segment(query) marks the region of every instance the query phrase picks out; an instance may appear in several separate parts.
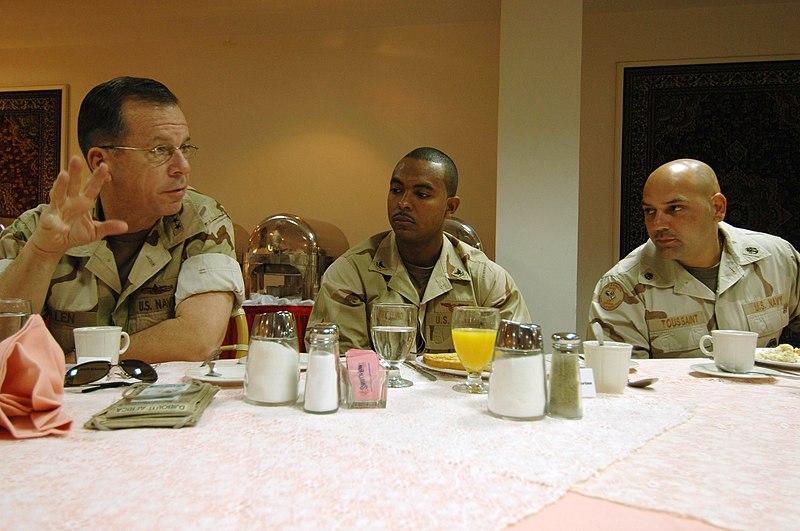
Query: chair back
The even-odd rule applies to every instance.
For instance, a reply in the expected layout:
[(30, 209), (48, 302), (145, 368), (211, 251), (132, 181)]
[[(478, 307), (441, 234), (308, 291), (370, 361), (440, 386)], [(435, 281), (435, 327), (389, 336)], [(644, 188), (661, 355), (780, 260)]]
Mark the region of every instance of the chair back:
[(241, 358), (247, 356), (249, 344), (249, 330), (245, 312), (243, 308), (240, 307), (232, 312), (231, 317), (235, 321), (236, 335), (236, 343), (229, 345), (224, 345), (220, 347), (220, 351), (235, 351), (235, 358)]

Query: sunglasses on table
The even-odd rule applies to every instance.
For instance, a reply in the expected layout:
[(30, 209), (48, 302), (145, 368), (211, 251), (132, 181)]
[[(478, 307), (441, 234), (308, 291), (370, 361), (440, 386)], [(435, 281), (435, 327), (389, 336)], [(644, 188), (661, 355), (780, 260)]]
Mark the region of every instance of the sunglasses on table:
[[(130, 378), (134, 378), (149, 383), (157, 382), (158, 376), (154, 367), (140, 360), (122, 360), (116, 365), (104, 360), (97, 360), (79, 364), (66, 371), (64, 382), (64, 387), (70, 387), (83, 386), (97, 381), (108, 375), (113, 367), (119, 367), (126, 376)], [(123, 384), (120, 382), (113, 382), (118, 386)]]

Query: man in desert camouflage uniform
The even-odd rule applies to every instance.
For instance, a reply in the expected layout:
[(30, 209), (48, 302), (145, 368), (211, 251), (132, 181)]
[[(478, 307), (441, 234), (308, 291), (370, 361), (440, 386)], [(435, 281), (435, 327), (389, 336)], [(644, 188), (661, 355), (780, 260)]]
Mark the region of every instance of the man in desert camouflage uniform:
[(681, 159), (662, 165), (650, 175), (643, 189), (643, 209), (649, 240), (617, 264), (596, 285), (590, 312), (590, 321), (600, 323), (607, 338), (634, 344), (634, 356), (659, 358), (676, 357), (704, 357), (697, 345), (702, 336), (715, 329), (749, 330), (759, 333), (758, 347), (777, 346), (783, 331), (800, 330), (800, 257), (791, 244), (775, 236), (737, 228), (723, 222), (727, 205), (726, 197), (721, 194), (716, 175), (708, 165), (692, 159)]
[(333, 322), (339, 326), (341, 351), (352, 348), (372, 348), (370, 336), (370, 314), (373, 304), (381, 302), (402, 302), (417, 305), (419, 326), (416, 351), (441, 352), (454, 351), (450, 331), (453, 308), (457, 306), (486, 306), (499, 308), (502, 319), (530, 322), (530, 316), (522, 296), (509, 274), (479, 251), (443, 232), (444, 219), (455, 212), (461, 200), (456, 195), (458, 179), (457, 169), (449, 156), (434, 148), (418, 148), (407, 155), (396, 165), (391, 178), (388, 199), (388, 216), (393, 230), (377, 234), (350, 249), (327, 269), (309, 320), (310, 325), (322, 322)]
[(113, 79), (94, 88), (85, 98), (79, 114), (78, 131), (81, 148), (92, 173), (83, 189), (80, 182), (81, 160), (73, 156), (68, 171), (61, 171), (50, 193), (50, 203), (24, 213), (0, 234), (0, 296), (28, 298), (47, 319), (49, 329), (67, 353), (74, 348), (72, 329), (83, 326), (118, 325), (131, 334), (131, 344), (124, 357), (152, 362), (205, 359), (222, 341), (233, 305), (240, 305), (244, 290), (240, 269), (235, 259), (232, 222), (219, 204), (188, 187), (190, 167), (187, 160), (197, 149), (189, 143), (188, 126), (175, 96), (162, 84), (154, 80), (126, 77)]

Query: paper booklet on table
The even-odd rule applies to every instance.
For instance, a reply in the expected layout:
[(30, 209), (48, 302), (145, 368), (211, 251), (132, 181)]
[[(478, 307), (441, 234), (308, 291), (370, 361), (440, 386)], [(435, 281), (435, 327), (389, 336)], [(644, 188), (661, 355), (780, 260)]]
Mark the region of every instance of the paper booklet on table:
[(140, 428), (159, 427), (178, 428), (195, 425), (208, 405), (220, 388), (212, 384), (200, 382), (193, 382), (189, 384), (149, 384), (143, 383), (132, 386), (123, 393), (123, 398), (93, 416), (83, 427), (90, 429), (107, 430), (130, 428)]

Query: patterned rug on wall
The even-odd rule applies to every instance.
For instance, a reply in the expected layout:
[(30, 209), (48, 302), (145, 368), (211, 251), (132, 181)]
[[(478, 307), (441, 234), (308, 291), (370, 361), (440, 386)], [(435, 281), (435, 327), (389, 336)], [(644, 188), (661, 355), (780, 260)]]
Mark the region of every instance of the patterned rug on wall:
[(625, 67), (624, 72), (621, 188), (620, 259), (647, 239), (641, 209), (641, 191), (647, 176), (661, 164), (679, 158), (693, 158), (708, 163), (716, 172), (723, 192), (729, 201), (726, 221), (734, 225), (779, 235), (798, 247), (800, 243), (800, 111), (800, 60), (648, 67)]
[(62, 136), (62, 89), (34, 90), (15, 90), (2, 89), (0, 93), (0, 217), (14, 218), (26, 210), (49, 201), (49, 191), (60, 169), (60, 160)]

